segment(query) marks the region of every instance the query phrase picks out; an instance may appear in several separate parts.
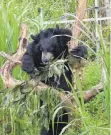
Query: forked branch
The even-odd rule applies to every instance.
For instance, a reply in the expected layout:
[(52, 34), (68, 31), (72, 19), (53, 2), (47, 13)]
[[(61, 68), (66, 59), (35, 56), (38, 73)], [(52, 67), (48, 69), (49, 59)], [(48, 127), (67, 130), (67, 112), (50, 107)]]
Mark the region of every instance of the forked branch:
[(2, 79), (5, 86), (9, 88), (11, 87), (12, 88), (16, 86), (17, 85), (21, 84), (21, 81), (19, 80), (14, 79), (12, 75), (12, 72), (15, 66), (19, 64), (19, 65), (21, 64), (21, 60), (22, 56), (25, 51), (28, 44), (27, 34), (28, 30), (27, 25), (23, 24), (21, 26), (21, 31), (19, 43), (17, 51), (11, 56), (10, 56), (4, 52), (0, 52), (0, 56), (1, 55), (7, 59), (8, 59), (1, 68), (0, 70), (1, 76)]

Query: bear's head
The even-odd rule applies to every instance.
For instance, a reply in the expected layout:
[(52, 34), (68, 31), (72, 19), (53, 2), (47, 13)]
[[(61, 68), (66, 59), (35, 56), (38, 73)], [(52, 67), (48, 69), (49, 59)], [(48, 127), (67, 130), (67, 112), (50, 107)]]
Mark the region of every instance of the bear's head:
[(71, 38), (72, 33), (71, 32), (69, 29), (63, 29), (58, 27), (60, 26), (56, 26), (56, 28), (49, 28), (40, 32), (40, 33), (34, 36), (35, 35), (31, 35), (32, 38), (37, 46), (37, 50), (39, 47), (39, 51), (43, 52), (42, 53), (41, 59), (43, 63), (48, 63), (50, 60), (62, 57), (66, 57), (68, 52), (68, 48), (67, 44), (68, 42)]

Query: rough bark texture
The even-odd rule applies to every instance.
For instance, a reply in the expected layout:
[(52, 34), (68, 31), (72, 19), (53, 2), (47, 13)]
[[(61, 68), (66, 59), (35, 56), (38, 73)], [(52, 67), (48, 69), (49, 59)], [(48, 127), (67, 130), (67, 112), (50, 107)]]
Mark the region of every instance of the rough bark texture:
[[(87, 0), (79, 0), (79, 5), (78, 6), (77, 13), (76, 17), (75, 22), (73, 25), (72, 34), (72, 36), (76, 38), (80, 35), (81, 29), (81, 25), (82, 27), (81, 22), (82, 21), (85, 13), (86, 8), (86, 4)], [(70, 49), (69, 47), (70, 50), (77, 46), (78, 45), (78, 41), (76, 40), (72, 40), (70, 44)], [(76, 26), (78, 27), (75, 27)]]

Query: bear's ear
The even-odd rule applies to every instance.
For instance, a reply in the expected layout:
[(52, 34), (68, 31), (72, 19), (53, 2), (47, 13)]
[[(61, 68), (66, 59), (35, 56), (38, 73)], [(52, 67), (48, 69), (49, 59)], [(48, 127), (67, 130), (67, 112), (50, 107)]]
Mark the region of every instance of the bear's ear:
[(59, 34), (59, 25), (56, 25), (56, 27), (53, 32), (54, 36), (55, 35)]
[(72, 36), (72, 33), (70, 29), (60, 29), (60, 33), (63, 35), (67, 35)]
[(70, 29), (60, 29), (59, 31), (61, 32), (59, 33), (61, 36), (62, 41), (63, 40), (66, 45), (67, 43), (67, 42), (71, 40), (72, 33)]
[(59, 31), (59, 25), (56, 25), (56, 30)]
[(31, 38), (37, 43), (39, 43), (40, 39), (40, 34), (35, 35), (31, 34)]
[(33, 40), (35, 40), (35, 36), (32, 34), (30, 35)]

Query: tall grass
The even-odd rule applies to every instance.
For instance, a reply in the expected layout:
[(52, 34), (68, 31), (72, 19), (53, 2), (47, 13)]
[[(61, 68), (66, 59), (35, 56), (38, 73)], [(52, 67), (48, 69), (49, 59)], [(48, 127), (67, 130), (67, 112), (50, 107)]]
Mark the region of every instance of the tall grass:
[(101, 48), (100, 51), (101, 49), (100, 53), (100, 57), (102, 57), (103, 62), (101, 66), (102, 66), (103, 73), (104, 73), (102, 77), (102, 79), (104, 86), (104, 90), (106, 105), (106, 107), (108, 119), (110, 119), (110, 48), (109, 44), (107, 44), (103, 37), (102, 31), (101, 30), (101, 26), (99, 29), (100, 44)]
[[(17, 22), (17, 20), (10, 8), (11, 1), (5, 5), (3, 0), (1, 1), (0, 2), (0, 24), (1, 22), (0, 29), (0, 51), (4, 51), (9, 54), (10, 54), (14, 53), (16, 49), (18, 44), (19, 30), (19, 22)], [(4, 61), (4, 60), (1, 56), (0, 58), (0, 68), (3, 65)], [(2, 83), (0, 83), (0, 88), (3, 88)]]

